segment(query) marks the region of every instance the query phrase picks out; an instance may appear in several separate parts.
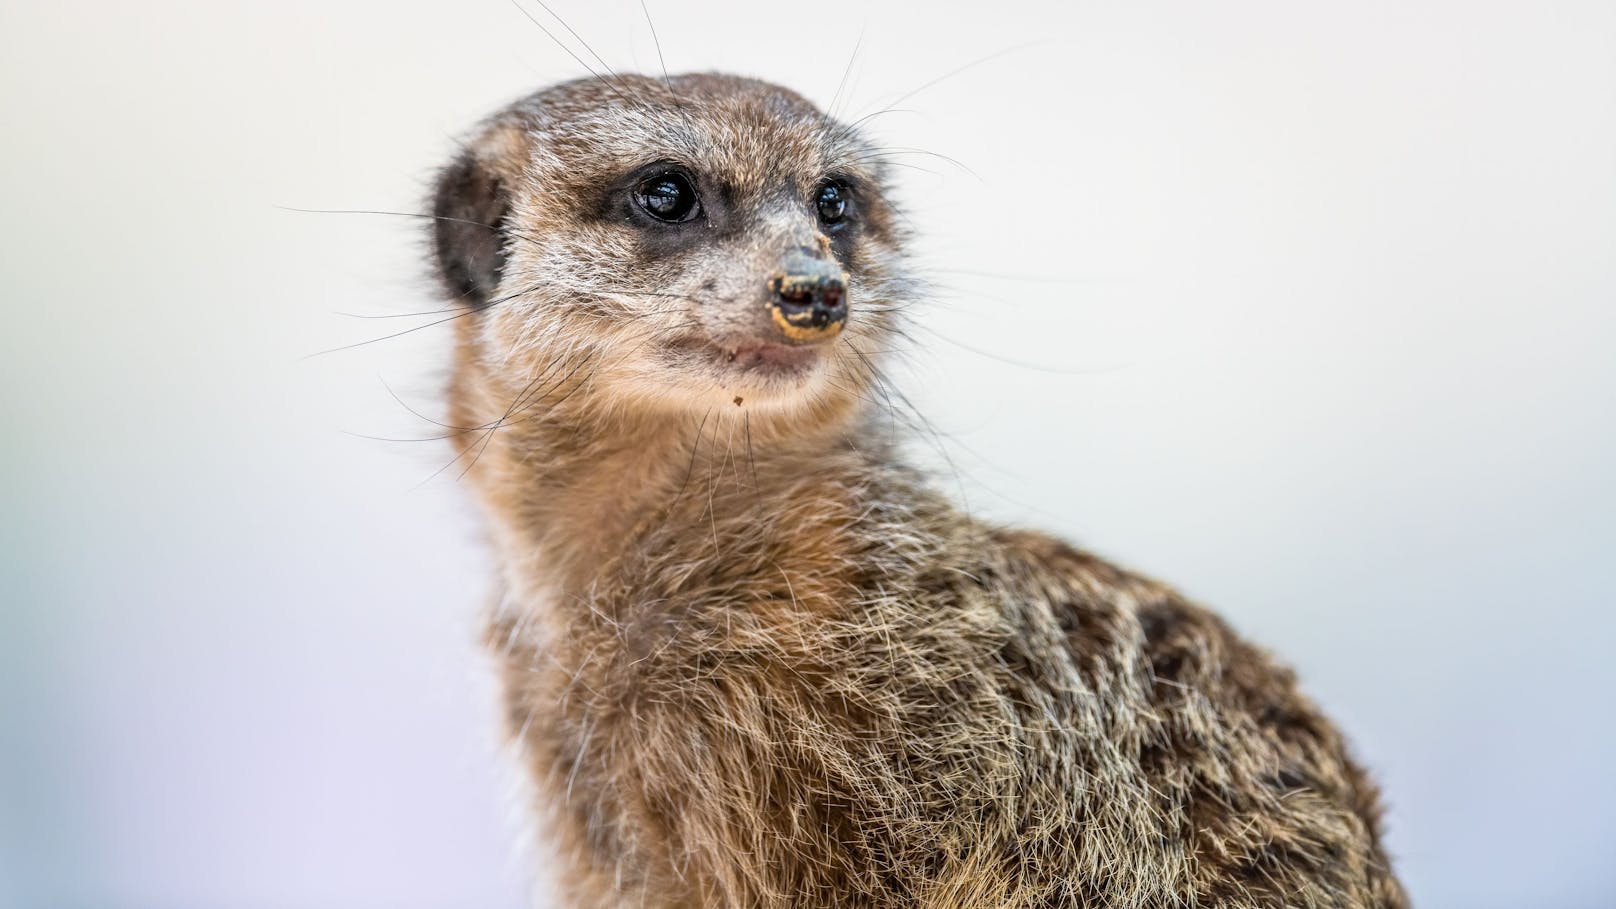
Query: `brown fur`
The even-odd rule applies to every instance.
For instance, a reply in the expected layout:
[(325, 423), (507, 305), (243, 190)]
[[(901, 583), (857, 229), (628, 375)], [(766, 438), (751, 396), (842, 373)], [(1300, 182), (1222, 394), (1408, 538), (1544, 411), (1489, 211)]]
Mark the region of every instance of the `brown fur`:
[[(888, 430), (876, 366), (918, 284), (909, 275), (880, 150), (787, 91), (755, 81), (708, 75), (576, 82), (541, 91), (492, 118), (438, 184), (438, 262), (451, 294), (464, 303), (450, 400), (462, 462), (488, 516), (502, 571), (487, 639), (502, 674), (509, 731), (533, 783), (568, 905), (694, 907), (1403, 907), (1405, 900), (1379, 843), (1377, 795), (1333, 728), (1297, 690), (1291, 674), (1177, 593), (1040, 534), (989, 527), (961, 513), (904, 464)], [(768, 332), (758, 301), (786, 254), (832, 256), (850, 274), (848, 327), (802, 372), (750, 368), (745, 346)], [(662, 159), (699, 171), (706, 220), (683, 233), (639, 224), (623, 203), (626, 173)], [(803, 201), (826, 174), (856, 187), (857, 223), (832, 238)]]

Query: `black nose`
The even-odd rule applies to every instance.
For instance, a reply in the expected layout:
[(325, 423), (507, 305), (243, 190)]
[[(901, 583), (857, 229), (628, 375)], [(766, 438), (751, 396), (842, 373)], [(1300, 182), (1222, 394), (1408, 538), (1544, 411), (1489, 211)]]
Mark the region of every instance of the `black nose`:
[(814, 340), (834, 335), (840, 331), (848, 315), (845, 278), (838, 270), (816, 268), (770, 277), (768, 284), (772, 295), (771, 304), (777, 325), (793, 340)]

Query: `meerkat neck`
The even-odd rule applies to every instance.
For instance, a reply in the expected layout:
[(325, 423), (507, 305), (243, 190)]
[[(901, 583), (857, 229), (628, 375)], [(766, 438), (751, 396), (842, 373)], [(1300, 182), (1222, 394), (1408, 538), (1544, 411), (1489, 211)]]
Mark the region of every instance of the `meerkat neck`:
[(860, 410), (796, 424), (774, 415), (755, 417), (741, 406), (699, 414), (620, 414), (581, 393), (543, 414), (500, 429), (473, 471), (484, 498), (497, 518), (497, 534), (508, 561), (535, 569), (526, 574), (545, 577), (547, 584), (576, 589), (595, 583), (640, 544), (648, 531), (688, 524), (692, 534), (714, 535), (763, 509), (784, 507), (804, 495), (816, 476), (852, 477), (889, 453), (889, 444), (879, 444), (857, 429), (864, 421)]

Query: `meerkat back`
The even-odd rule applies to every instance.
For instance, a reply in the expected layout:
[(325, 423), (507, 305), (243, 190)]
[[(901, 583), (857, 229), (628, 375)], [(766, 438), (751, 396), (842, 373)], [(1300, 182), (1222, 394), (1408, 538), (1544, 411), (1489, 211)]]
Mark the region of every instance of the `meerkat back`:
[(1299, 691), (1290, 673), (1177, 592), (1041, 534), (984, 524), (961, 512), (904, 461), (886, 409), (882, 363), (909, 310), (925, 306), (881, 150), (787, 89), (717, 74), (585, 80), (549, 87), (494, 114), (439, 177), (433, 202), (436, 264), (457, 317), (451, 434), (485, 516), (500, 570), (486, 639), (501, 676), (508, 734), (520, 758), (564, 905), (594, 907), (1401, 907), (1407, 904), (1380, 843), (1377, 794), (1332, 726)]

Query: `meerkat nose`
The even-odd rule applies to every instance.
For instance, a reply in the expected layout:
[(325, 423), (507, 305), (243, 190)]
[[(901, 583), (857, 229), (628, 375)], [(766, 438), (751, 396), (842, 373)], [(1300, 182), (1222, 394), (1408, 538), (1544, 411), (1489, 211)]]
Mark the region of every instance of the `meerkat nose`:
[(784, 273), (773, 276), (768, 280), (769, 297), (768, 304), (773, 321), (786, 337), (792, 341), (809, 342), (835, 337), (844, 327), (848, 313), (845, 273), (828, 262), (804, 262)]

